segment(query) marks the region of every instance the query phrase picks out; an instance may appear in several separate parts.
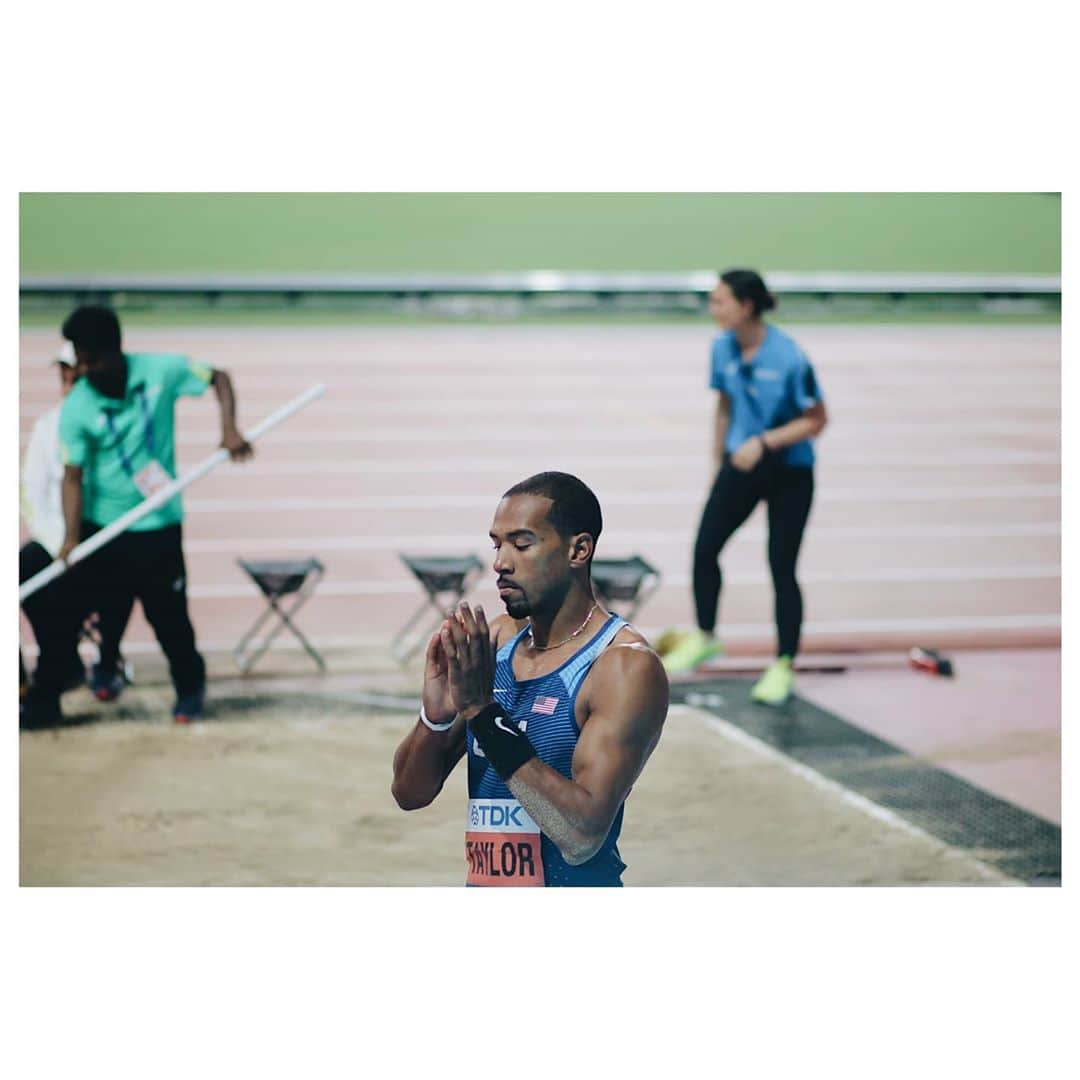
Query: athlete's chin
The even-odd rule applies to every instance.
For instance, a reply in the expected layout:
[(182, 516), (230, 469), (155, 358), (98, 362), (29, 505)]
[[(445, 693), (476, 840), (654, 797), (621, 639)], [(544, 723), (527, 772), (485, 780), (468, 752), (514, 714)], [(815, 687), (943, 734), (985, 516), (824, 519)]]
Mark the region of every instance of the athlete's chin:
[(513, 619), (517, 620), (528, 617), (531, 613), (531, 606), (526, 599), (519, 597), (509, 597), (504, 600), (507, 612)]

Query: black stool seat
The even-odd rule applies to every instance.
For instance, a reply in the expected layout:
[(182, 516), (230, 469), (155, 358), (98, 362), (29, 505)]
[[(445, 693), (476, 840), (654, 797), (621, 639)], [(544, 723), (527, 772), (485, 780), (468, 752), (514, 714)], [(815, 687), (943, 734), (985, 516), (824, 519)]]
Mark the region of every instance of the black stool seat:
[(591, 565), (591, 576), (594, 587), (601, 600), (609, 606), (616, 602), (628, 602), (630, 607), (624, 612), (619, 613), (632, 620), (639, 608), (659, 587), (661, 576), (659, 571), (639, 555), (635, 555), (620, 559), (604, 559), (594, 558)]
[(400, 557), (430, 594), (435, 595), (445, 592), (450, 592), (461, 595), (467, 577), (473, 572), (482, 569), (482, 563), (474, 554), (463, 558), (451, 557), (407, 556), (402, 554)]
[[(246, 674), (263, 654), (280, 631), (286, 627), (296, 636), (307, 653), (314, 659), (320, 670), (325, 670), (325, 661), (291, 619), (296, 612), (309, 597), (326, 570), (317, 558), (312, 557), (304, 560), (257, 560), (237, 559), (238, 563), (263, 594), (269, 605), (237, 645), (232, 654), (237, 664)], [(253, 640), (267, 619), (276, 614), (279, 620), (274, 629), (260, 641)], [(294, 599), (287, 609), (280, 604), (281, 598), (293, 595)]]
[[(401, 560), (413, 574), (426, 593), (423, 603), (398, 632), (391, 643), (392, 652), (400, 662), (404, 662), (423, 645), (430, 634), (446, 615), (450, 607), (464, 596), (475, 580), (476, 575), (483, 569), (483, 564), (475, 554), (462, 557), (450, 556), (413, 556), (399, 553)], [(434, 609), (436, 616), (425, 631), (415, 632), (416, 623), (428, 612), (429, 607)]]
[(325, 570), (320, 561), (314, 558), (303, 560), (271, 560), (261, 561), (238, 559), (238, 563), (250, 576), (263, 593), (268, 596), (284, 596), (298, 591), (311, 573), (317, 571), (321, 574)]

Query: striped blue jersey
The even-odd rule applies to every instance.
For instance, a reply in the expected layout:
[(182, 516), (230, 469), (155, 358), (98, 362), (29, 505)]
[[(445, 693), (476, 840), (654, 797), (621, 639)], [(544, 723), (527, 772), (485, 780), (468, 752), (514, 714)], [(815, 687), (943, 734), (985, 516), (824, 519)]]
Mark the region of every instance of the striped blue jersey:
[[(587, 863), (571, 867), (546, 835), (539, 833), (539, 859), (542, 864), (542, 880), (520, 880), (533, 869), (539, 877), (540, 867), (529, 867), (528, 828), (540, 832), (486, 759), (470, 730), (467, 735), (468, 775), (470, 819), (467, 825), (467, 852), (471, 882), (486, 884), (544, 884), (550, 886), (619, 886), (625, 866), (616, 847), (625, 809), (621, 805), (601, 849)], [(580, 732), (575, 719), (575, 703), (581, 685), (597, 658), (627, 623), (620, 616), (612, 614), (596, 637), (552, 673), (533, 679), (516, 681), (512, 667), (513, 656), (528, 627), (497, 651), (494, 681), (495, 698), (515, 723), (525, 731), (540, 760), (570, 780), (572, 760)], [(490, 828), (490, 833), (472, 831)]]

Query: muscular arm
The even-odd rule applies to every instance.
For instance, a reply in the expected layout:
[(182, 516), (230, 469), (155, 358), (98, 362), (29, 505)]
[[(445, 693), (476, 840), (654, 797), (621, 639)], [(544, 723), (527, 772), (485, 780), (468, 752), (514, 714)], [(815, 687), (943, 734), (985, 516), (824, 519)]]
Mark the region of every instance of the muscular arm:
[(465, 722), (458, 716), (447, 732), (432, 732), (419, 719), (395, 751), (393, 762), (393, 777), (391, 792), (398, 806), (404, 810), (420, 809), (430, 804), (440, 792), (446, 780), (466, 751)]
[(730, 400), (724, 392), (719, 392), (717, 398), (717, 406), (714, 418), (713, 439), (713, 460), (714, 472), (718, 472), (722, 466), (725, 448), (725, 443), (730, 420)]
[[(446, 780), (466, 751), (466, 726), (464, 718), (456, 715), (445, 691), (446, 665), (437, 631), (429, 641), (425, 661), (424, 707), (429, 719), (436, 724), (453, 719), (453, 726), (445, 732), (433, 732), (418, 720), (394, 753), (391, 792), (399, 807), (405, 810), (419, 809), (429, 805), (439, 794)], [(493, 649), (497, 649), (502, 631), (514, 625), (503, 615), (493, 622), (490, 629)]]
[(83, 503), (82, 485), (83, 471), (80, 466), (65, 465), (62, 483), (62, 505), (65, 528), (65, 538), (57, 558), (65, 558), (79, 542), (81, 527)]
[(668, 683), (658, 656), (644, 645), (615, 645), (600, 658), (589, 677), (587, 715), (572, 761), (572, 776), (569, 780), (534, 757), (509, 777), (508, 787), (570, 865), (579, 865), (594, 856), (604, 842), (619, 809), (659, 739), (668, 706)]
[(826, 425), (828, 419), (824, 403), (818, 402), (812, 406), (801, 416), (777, 428), (768, 430), (763, 437), (768, 449), (773, 450), (782, 449), (818, 435)]

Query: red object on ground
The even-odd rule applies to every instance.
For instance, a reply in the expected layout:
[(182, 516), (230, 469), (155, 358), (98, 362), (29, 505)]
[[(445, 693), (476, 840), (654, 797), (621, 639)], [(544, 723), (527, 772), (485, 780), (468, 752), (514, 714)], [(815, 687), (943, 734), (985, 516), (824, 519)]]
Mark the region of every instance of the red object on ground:
[(951, 661), (936, 651), (919, 647), (913, 647), (909, 654), (909, 662), (913, 668), (940, 675), (951, 677), (954, 673)]

